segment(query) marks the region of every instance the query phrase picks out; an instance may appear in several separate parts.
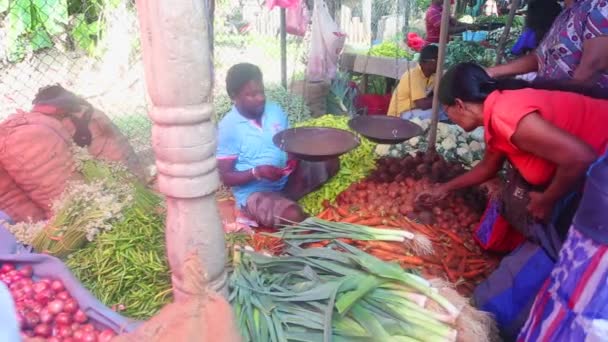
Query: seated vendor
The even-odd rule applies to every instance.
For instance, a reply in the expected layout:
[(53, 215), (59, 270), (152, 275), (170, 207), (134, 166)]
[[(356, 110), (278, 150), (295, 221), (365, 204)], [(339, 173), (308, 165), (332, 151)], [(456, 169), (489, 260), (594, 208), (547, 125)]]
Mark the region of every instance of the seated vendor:
[[(419, 58), (419, 65), (405, 73), (401, 78), (397, 87), (394, 92), (389, 105), (388, 116), (399, 116), (405, 119), (409, 120), (413, 118), (427, 119), (431, 117), (432, 99), (432, 92), (434, 85), (436, 66), (437, 68), (438, 48), (436, 45), (428, 45), (421, 50)], [(442, 117), (447, 117), (442, 112)]]
[[(127, 139), (105, 114), (81, 97), (59, 85), (50, 85), (40, 89), (32, 102), (34, 107), (28, 111), (19, 110), (0, 122), (0, 211), (4, 211), (14, 222), (39, 221), (49, 219), (52, 214), (52, 203), (62, 194), (69, 181), (80, 178), (77, 168), (78, 161), (86, 150), (90, 158), (121, 163), (143, 180), (145, 176), (144, 170), (137, 156)], [(80, 146), (81, 150), (76, 151), (75, 146)]]
[(338, 158), (327, 162), (319, 162), (289, 161), (286, 153), (275, 146), (271, 140), (275, 134), (289, 127), (287, 116), (277, 104), (266, 102), (262, 74), (257, 66), (247, 63), (243, 63), (231, 66), (226, 77), (227, 92), (234, 104), (232, 108), (220, 122), (218, 126), (218, 138), (217, 157), (220, 176), (224, 184), (231, 187), (238, 209), (259, 225), (266, 227), (277, 227), (286, 222), (299, 222), (305, 219), (306, 215), (302, 209), (295, 201), (317, 188), (337, 172), (339, 165)]

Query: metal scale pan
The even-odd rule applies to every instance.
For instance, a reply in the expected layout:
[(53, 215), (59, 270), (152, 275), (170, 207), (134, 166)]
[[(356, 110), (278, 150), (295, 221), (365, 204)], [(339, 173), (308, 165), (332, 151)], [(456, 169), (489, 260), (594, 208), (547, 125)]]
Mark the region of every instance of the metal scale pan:
[(354, 118), (349, 121), (349, 127), (363, 136), (372, 141), (381, 144), (397, 144), (405, 141), (413, 137), (421, 135), (423, 131), (421, 127), (414, 123), (397, 117), (387, 116), (372, 116), (362, 115)]
[(295, 158), (310, 161), (322, 161), (332, 159), (344, 154), (352, 150), (358, 146), (360, 142), (356, 135), (348, 131), (339, 129), (323, 127), (298, 127), (284, 130), (276, 134), (273, 138), (273, 142), (277, 147), (286, 152), (292, 154)]

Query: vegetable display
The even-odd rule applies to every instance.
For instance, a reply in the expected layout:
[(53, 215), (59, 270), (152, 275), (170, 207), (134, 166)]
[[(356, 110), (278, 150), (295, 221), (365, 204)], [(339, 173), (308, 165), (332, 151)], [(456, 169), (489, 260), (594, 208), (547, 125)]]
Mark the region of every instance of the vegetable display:
[(48, 251), (49, 247), (40, 248), (39, 246), (51, 246), (55, 252), (62, 251), (61, 256), (66, 257), (66, 264), (83, 285), (108, 307), (124, 308), (124, 314), (133, 318), (149, 318), (171, 299), (171, 287), (170, 274), (165, 254), (164, 231), (165, 214), (161, 197), (133, 178), (131, 174), (122, 167), (114, 164), (92, 159), (88, 153), (77, 151), (77, 165), (87, 184), (100, 184), (111, 191), (98, 193), (88, 192), (77, 196), (82, 199), (103, 197), (115, 193), (117, 188), (129, 188), (129, 193), (120, 204), (120, 210), (107, 210), (113, 206), (118, 207), (118, 203), (107, 203), (108, 207), (97, 207), (105, 224), (101, 230), (95, 216), (83, 214), (94, 211), (82, 211), (83, 217), (77, 217), (76, 210), (83, 208), (72, 204), (64, 206), (65, 212), (74, 213), (69, 228), (63, 230), (64, 238), (86, 227), (95, 234), (93, 240), (84, 245), (80, 244), (76, 250), (73, 245), (66, 249), (61, 240), (52, 239), (47, 236), (34, 246), (40, 252)]
[(30, 244), (38, 251), (59, 257), (64, 257), (81, 247), (88, 241), (92, 241), (100, 231), (112, 229), (112, 223), (119, 219), (123, 208), (132, 197), (132, 190), (123, 184), (115, 183), (116, 187), (104, 182), (70, 182), (66, 189), (53, 205), (53, 218), (35, 236)]
[(164, 228), (165, 212), (157, 206), (143, 205), (135, 205), (125, 210), (123, 219), (113, 226), (112, 230), (101, 233), (95, 240), (69, 256), (66, 263), (77, 278), (103, 303), (109, 307), (124, 307), (123, 315), (138, 319), (147, 319), (153, 315), (171, 300), (171, 285), (170, 272), (165, 254)]
[(52, 210), (52, 216), (49, 221), (35, 222), (23, 222), (12, 225), (6, 225), (8, 230), (12, 232), (21, 243), (32, 246), (36, 251), (62, 258), (79, 249), (88, 242), (93, 241), (98, 234), (112, 229), (114, 224), (122, 219), (123, 211), (134, 203), (149, 204), (155, 201), (155, 195), (141, 184), (137, 180), (125, 167), (117, 163), (95, 160), (86, 149), (73, 145), (73, 152), (78, 170), (83, 180), (68, 181), (65, 189), (61, 195), (53, 201)]
[[(483, 25), (484, 24), (500, 24), (505, 25), (508, 19), (508, 15), (503, 15), (499, 16), (480, 16), (474, 19), (474, 23)], [(524, 16), (514, 16), (512, 24), (512, 28), (516, 28), (524, 26), (525, 21)]]
[(255, 253), (243, 252), (236, 260), (235, 270), (230, 279), (230, 298), (244, 341), (376, 341), (489, 341), (495, 329), (493, 320), (485, 314), (475, 310), (456, 294), (443, 288), (434, 287), (427, 281), (404, 270), (396, 264), (387, 263), (342, 242), (336, 241), (328, 245), (341, 251), (330, 248), (303, 249), (291, 246), (282, 257), (269, 257)]
[(431, 210), (421, 205), (416, 199), (425, 191), (430, 189), (434, 183), (446, 181), (464, 172), (463, 168), (457, 164), (447, 162), (436, 154), (418, 152), (416, 156), (410, 156), (403, 158), (383, 158), (377, 161), (378, 168), (365, 181), (354, 184), (338, 196), (337, 204), (342, 205), (358, 205), (361, 210), (391, 215), (404, 215), (411, 219), (420, 221), (425, 224), (445, 224), (445, 228), (454, 228), (476, 224), (484, 210), (486, 201), (485, 195), (479, 190), (471, 188), (450, 193)]
[[(485, 146), (483, 135), (483, 129), (478, 129), (470, 133), (466, 132), (458, 126), (444, 123), (438, 123), (437, 134), (437, 142), (436, 149), (438, 153), (448, 160), (462, 164), (468, 168), (477, 164), (483, 157)], [(428, 149), (428, 142), (427, 138), (430, 125), (430, 120), (422, 120), (417, 119), (410, 120), (423, 128), (423, 135), (412, 138), (400, 144), (392, 145), (379, 145), (376, 149), (376, 153), (381, 156), (400, 157), (404, 157), (410, 155), (415, 155), (418, 151), (422, 151)]]
[(488, 67), (494, 65), (496, 61), (496, 51), (493, 49), (487, 49), (481, 43), (459, 40), (455, 40), (448, 43), (447, 48), (445, 62), (446, 67), (448, 68), (459, 63), (466, 62), (475, 62), (483, 66)]
[(16, 269), (12, 263), (4, 263), (0, 268), (0, 281), (7, 285), (14, 301), (17, 317), (23, 338), (36, 337), (45, 339), (49, 342), (67, 341), (106, 342), (110, 341), (116, 334), (110, 329), (99, 330), (90, 322), (88, 316), (80, 309), (76, 300), (71, 297), (60, 280), (47, 278), (33, 279), (31, 265)]
[[(377, 145), (366, 139), (361, 139), (360, 145), (355, 149), (340, 157), (340, 171), (321, 187), (317, 190), (303, 197), (299, 202), (307, 213), (315, 215), (319, 213), (323, 208), (322, 203), (326, 201), (332, 202), (340, 192), (344, 190), (353, 183), (364, 178), (374, 167), (374, 161), (376, 157), (373, 151)], [(294, 127), (305, 127), (309, 126), (320, 127), (330, 127), (352, 131), (348, 126), (348, 122), (349, 118), (345, 116), (337, 116), (328, 114), (321, 117), (298, 123)]]
[[(508, 58), (513, 58), (515, 57), (511, 54), (511, 50), (521, 35), (523, 31), (523, 24), (521, 25), (511, 27), (507, 41), (505, 45), (505, 56)], [(492, 47), (497, 47), (501, 36), (503, 32), (504, 28), (500, 28), (489, 32), (487, 39), (488, 45)], [(518, 22), (514, 21), (514, 25)]]
[(403, 49), (397, 42), (391, 41), (385, 41), (381, 43), (376, 45), (375, 45), (369, 49), (368, 54), (371, 56), (387, 57), (391, 58), (410, 59), (412, 58), (412, 55)]
[[(440, 278), (447, 280), (454, 284), (459, 293), (465, 296), (470, 296), (478, 283), (485, 279), (498, 266), (498, 259), (484, 252), (473, 241), (471, 228), (474, 224), (468, 227), (455, 226), (447, 228), (443, 225), (427, 225), (415, 222), (401, 215), (390, 215), (385, 212), (372, 212), (361, 210), (358, 205), (341, 205), (336, 207), (330, 206), (322, 214), (329, 220), (339, 222), (354, 222), (358, 226), (360, 222), (376, 228), (406, 230), (406, 234), (416, 234), (425, 237), (431, 241), (432, 254), (420, 250), (414, 243), (407, 243), (388, 241), (381, 235), (376, 236), (368, 240), (359, 239), (356, 235), (337, 238), (342, 242), (347, 243), (369, 253), (382, 260), (397, 263), (406, 269), (419, 271), (426, 279)], [(314, 235), (314, 239), (307, 240), (305, 233), (301, 232), (301, 236), (295, 238), (288, 228), (285, 240), (291, 244), (298, 244), (308, 241), (314, 241), (302, 245), (307, 248), (325, 247), (336, 239), (333, 233), (322, 233), (318, 230), (307, 234)], [(381, 188), (378, 192), (387, 190)], [(281, 232), (274, 235), (280, 236)]]
[[(310, 229), (310, 224), (301, 225), (297, 228), (287, 228), (273, 236), (283, 236), (289, 243), (303, 244), (307, 247), (323, 247), (336, 238), (365, 250), (383, 260), (399, 262), (405, 268), (419, 268), (425, 277), (441, 277), (454, 283), (461, 294), (470, 296), (475, 286), (496, 268), (498, 260), (482, 251), (474, 242), (472, 235), (479, 221), (487, 200), (484, 192), (473, 189), (450, 194), (440, 202), (431, 204), (416, 200), (423, 191), (430, 189), (433, 183), (450, 179), (465, 171), (460, 165), (448, 162), (435, 155), (418, 154), (404, 158), (383, 158), (378, 160), (376, 170), (366, 179), (353, 184), (338, 196), (334, 206), (328, 205), (318, 216), (325, 220), (385, 229), (399, 229), (407, 232), (396, 234), (372, 234), (368, 242), (362, 236), (371, 228), (366, 228), (351, 234), (336, 234), (335, 229), (319, 228)], [(410, 235), (427, 237), (432, 243), (433, 254), (423, 253), (414, 243), (392, 242), (390, 236)]]

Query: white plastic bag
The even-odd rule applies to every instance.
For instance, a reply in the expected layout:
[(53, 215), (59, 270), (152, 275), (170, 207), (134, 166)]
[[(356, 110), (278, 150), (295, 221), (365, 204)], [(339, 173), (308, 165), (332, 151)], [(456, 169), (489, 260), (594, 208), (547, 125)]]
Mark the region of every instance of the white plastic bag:
[(337, 61), (345, 42), (346, 36), (334, 21), (330, 15), (324, 0), (315, 0), (312, 17), (312, 23), (311, 44), (307, 69), (307, 77), (308, 81), (317, 82), (334, 79), (337, 68)]

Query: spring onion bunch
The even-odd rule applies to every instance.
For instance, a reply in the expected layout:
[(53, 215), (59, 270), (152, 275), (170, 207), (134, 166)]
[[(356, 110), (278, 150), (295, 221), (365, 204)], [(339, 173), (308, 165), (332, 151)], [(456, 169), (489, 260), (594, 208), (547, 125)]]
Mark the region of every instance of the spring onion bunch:
[(334, 222), (323, 220), (315, 217), (311, 217), (302, 222), (283, 227), (280, 231), (269, 235), (282, 239), (297, 245), (327, 240), (332, 240), (342, 238), (364, 241), (381, 241), (400, 242), (416, 251), (420, 254), (432, 254), (432, 242), (426, 236), (401, 229), (375, 228), (357, 224), (341, 222)]
[[(293, 246), (287, 249), (285, 256), (271, 257), (244, 251), (235, 259), (235, 269), (230, 280), (231, 293), (230, 300), (236, 313), (237, 323), (245, 341), (460, 341), (462, 335), (466, 335), (459, 323), (464, 312), (472, 309), (462, 301), (457, 304), (452, 303), (427, 281), (413, 274), (405, 272), (398, 265), (384, 262), (349, 245), (336, 241), (331, 247), (340, 248), (343, 252), (328, 248), (303, 249)], [(485, 341), (490, 338), (482, 332), (476, 330), (476, 341)]]

